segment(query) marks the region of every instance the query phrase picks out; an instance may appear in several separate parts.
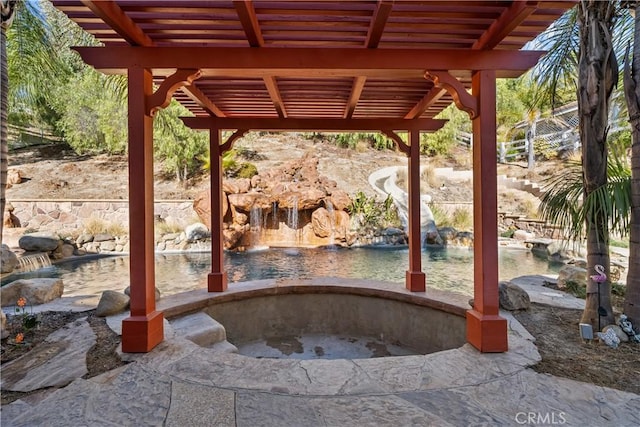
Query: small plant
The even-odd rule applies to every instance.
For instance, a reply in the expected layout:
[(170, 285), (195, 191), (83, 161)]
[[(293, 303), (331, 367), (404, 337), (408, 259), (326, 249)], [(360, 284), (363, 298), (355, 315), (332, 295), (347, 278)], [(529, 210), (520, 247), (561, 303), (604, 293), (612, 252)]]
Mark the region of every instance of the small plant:
[(434, 204), (429, 204), (429, 206), (433, 215), (435, 224), (440, 227), (453, 226), (453, 220), (445, 210), (438, 205)]
[(236, 176), (239, 178), (249, 178), (249, 179), (258, 174), (258, 172), (257, 168), (254, 164), (248, 163), (241, 163), (237, 169), (236, 172)]
[(473, 217), (471, 213), (468, 209), (458, 207), (454, 211), (452, 215), (452, 223), (453, 227), (459, 230), (468, 230), (472, 227), (473, 223)]
[(37, 327), (39, 323), (38, 317), (30, 311), (31, 312), (27, 312), (27, 299), (24, 297), (19, 297), (16, 303), (15, 313), (20, 329), (16, 334), (14, 340), (15, 344), (23, 344), (25, 336), (23, 331), (27, 331)]
[(429, 166), (424, 169), (422, 173), (421, 180), (426, 181), (430, 187), (431, 188), (439, 188), (441, 185), (441, 183), (435, 172), (435, 169), (431, 166)]
[(128, 234), (128, 229), (120, 223), (112, 223), (99, 218), (91, 217), (84, 224), (84, 232), (95, 235), (102, 233), (107, 233), (113, 236), (122, 236)]
[(624, 284), (620, 283), (612, 283), (611, 286), (611, 293), (614, 295), (621, 297), (625, 297), (626, 291), (626, 287)]
[(574, 281), (567, 281), (565, 284), (565, 290), (566, 292), (571, 294), (578, 298), (585, 299), (586, 297), (586, 286)]
[(176, 222), (170, 221), (171, 222), (159, 221), (155, 223), (155, 230), (161, 234), (161, 235), (175, 233), (179, 233), (183, 231), (183, 227)]
[(99, 218), (91, 217), (84, 224), (84, 230), (86, 233), (96, 235), (94, 234), (104, 233), (106, 230), (106, 225), (105, 221)]
[(126, 227), (119, 223), (109, 223), (105, 229), (106, 233), (110, 234), (113, 236), (123, 236), (128, 234), (128, 230)]

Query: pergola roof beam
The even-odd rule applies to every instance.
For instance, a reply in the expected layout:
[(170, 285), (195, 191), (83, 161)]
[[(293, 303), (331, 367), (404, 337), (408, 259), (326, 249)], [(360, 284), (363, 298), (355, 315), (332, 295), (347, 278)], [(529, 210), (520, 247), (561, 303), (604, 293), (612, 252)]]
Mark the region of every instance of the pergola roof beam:
[(540, 51), (472, 50), (468, 49), (374, 49), (330, 48), (267, 48), (167, 47), (139, 47), (113, 46), (111, 47), (76, 47), (83, 60), (99, 70), (123, 70), (135, 66), (154, 69), (201, 68), (206, 77), (206, 69), (227, 69), (236, 71), (247, 70), (281, 76), (292, 70), (304, 70), (307, 76), (334, 76), (337, 72), (349, 70), (353, 76), (366, 75), (367, 70), (372, 72), (400, 70), (504, 70), (524, 72), (535, 65), (544, 52)]
[[(127, 16), (117, 3), (112, 0), (98, 1), (81, 0), (84, 5), (91, 9), (93, 13), (114, 29), (117, 33), (131, 44), (136, 46), (153, 47), (153, 40), (148, 36)], [(182, 87), (183, 92), (204, 109), (211, 114), (217, 116), (223, 117), (226, 115), (218, 108), (193, 84), (191, 85)]]
[(192, 85), (183, 87), (182, 89), (185, 94), (197, 104), (210, 114), (210, 115), (220, 117), (226, 117), (225, 113), (221, 110), (199, 89), (193, 83)]
[[(235, 0), (233, 3), (249, 43), (250, 47), (260, 47), (264, 46), (264, 40), (252, 0)], [(285, 106), (279, 90), (275, 76), (264, 76), (263, 80), (269, 94), (279, 117), (286, 118), (287, 114)]]
[(151, 38), (144, 33), (123, 11), (118, 4), (111, 0), (97, 1), (81, 0), (82, 4), (89, 8), (95, 15), (101, 19), (128, 42), (132, 45), (143, 46), (150, 46), (154, 44)]
[(366, 81), (366, 77), (360, 76), (354, 78), (354, 80), (351, 91), (349, 99), (345, 110), (344, 117), (345, 119), (349, 119), (352, 117), (364, 87)]
[(492, 49), (498, 45), (507, 36), (516, 28), (521, 24), (537, 9), (539, 1), (517, 0), (512, 3), (510, 7), (504, 11), (478, 39), (472, 46), (473, 49)]
[(250, 46), (253, 47), (260, 47), (264, 45), (264, 40), (256, 14), (252, 0), (235, 0), (233, 3)]
[(447, 91), (443, 88), (433, 87), (407, 114), (404, 118), (407, 119), (414, 119), (420, 117), (427, 109), (441, 98)]
[(264, 81), (271, 99), (277, 112), (279, 117), (286, 118), (287, 114), (275, 77), (271, 76), (267, 76), (263, 78)]
[(273, 118), (234, 118), (182, 117), (183, 122), (192, 129), (208, 129), (215, 128), (224, 130), (243, 129), (270, 131), (282, 131), (286, 130), (297, 131), (387, 131), (391, 130), (398, 131), (406, 131), (417, 130), (431, 132), (438, 130), (447, 122), (446, 120), (426, 119), (416, 119), (412, 120), (380, 118), (362, 119), (330, 119), (326, 118), (312, 119), (303, 119), (289, 118), (285, 119)]
[(369, 28), (365, 45), (368, 48), (377, 48), (380, 41), (393, 6), (393, 0), (379, 0), (372, 18)]

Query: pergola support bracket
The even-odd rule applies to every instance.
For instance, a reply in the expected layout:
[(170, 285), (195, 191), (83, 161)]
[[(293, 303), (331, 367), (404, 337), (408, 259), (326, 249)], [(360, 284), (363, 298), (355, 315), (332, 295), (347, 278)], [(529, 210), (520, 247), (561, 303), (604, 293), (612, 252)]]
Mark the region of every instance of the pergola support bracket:
[(461, 110), (467, 112), (472, 120), (478, 116), (478, 99), (474, 96), (468, 93), (460, 81), (446, 71), (426, 71), (424, 75), (425, 79), (433, 81), (435, 87), (445, 89), (452, 97), (456, 106)]
[(153, 94), (146, 97), (146, 112), (148, 115), (153, 117), (158, 110), (166, 108), (169, 104), (174, 93), (182, 87), (191, 85), (193, 81), (199, 79), (202, 73), (199, 69), (178, 69), (175, 73), (167, 77)]

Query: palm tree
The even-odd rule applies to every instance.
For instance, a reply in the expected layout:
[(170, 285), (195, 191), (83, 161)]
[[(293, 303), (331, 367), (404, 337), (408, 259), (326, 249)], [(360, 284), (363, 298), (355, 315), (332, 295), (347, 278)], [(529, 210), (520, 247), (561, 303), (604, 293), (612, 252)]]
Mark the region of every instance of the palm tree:
[[(630, 196), (631, 201), (630, 214), (630, 244), (629, 267), (625, 297), (624, 310), (630, 321), (635, 325), (640, 325), (640, 9), (640, 1), (630, 1), (625, 4), (634, 14), (634, 32), (632, 64), (630, 68), (628, 60), (625, 60), (624, 80), (625, 96), (630, 119), (632, 139), (631, 160), (631, 183)], [(628, 49), (624, 59), (628, 58)]]
[[(607, 141), (609, 109), (612, 94), (618, 80), (618, 68), (612, 36), (619, 9), (619, 2), (605, 2), (594, 0), (581, 0), (577, 6), (558, 22), (568, 28), (569, 32), (561, 32), (556, 25), (546, 37), (547, 46), (555, 43), (555, 48), (543, 63), (541, 67), (549, 67), (553, 60), (559, 61), (544, 77), (551, 83), (552, 93), (557, 93), (559, 88), (569, 86), (571, 77), (577, 75), (577, 93), (580, 135), (582, 150), (582, 198), (586, 201), (600, 201), (597, 196), (607, 185)], [(606, 274), (610, 277), (609, 238), (609, 211), (600, 205), (584, 211), (581, 217), (571, 212), (570, 217), (583, 219), (586, 233), (587, 255), (587, 267), (589, 272), (595, 272), (595, 265), (603, 266)], [(609, 281), (603, 283), (601, 288), (589, 277), (587, 285), (587, 296), (581, 322), (597, 326), (602, 318), (604, 325), (615, 322), (610, 300), (611, 286)], [(578, 38), (573, 37), (577, 28)], [(606, 313), (599, 313), (600, 306)]]
[(8, 167), (8, 135), (7, 131), (8, 107), (8, 76), (6, 44), (7, 39), (6, 33), (12, 22), (15, 16), (17, 0), (0, 0), (0, 95), (0, 213), (2, 217), (2, 221), (0, 221), (0, 245), (2, 240), (4, 217), (4, 213), (6, 202), (6, 190)]
[[(3, 216), (6, 203), (6, 188), (8, 164), (8, 141), (7, 126), (9, 119), (9, 105), (11, 100), (15, 104), (17, 99), (31, 109), (47, 108), (45, 100), (49, 90), (46, 86), (48, 79), (42, 77), (64, 64), (55, 60), (58, 50), (52, 44), (53, 38), (46, 23), (47, 17), (44, 7), (51, 5), (37, 0), (28, 0), (20, 2), (16, 0), (0, 0), (1, 20), (1, 37), (0, 41), (1, 59), (1, 133), (0, 144), (1, 158), (0, 181), (0, 212)], [(0, 244), (2, 241), (3, 225), (0, 221)]]

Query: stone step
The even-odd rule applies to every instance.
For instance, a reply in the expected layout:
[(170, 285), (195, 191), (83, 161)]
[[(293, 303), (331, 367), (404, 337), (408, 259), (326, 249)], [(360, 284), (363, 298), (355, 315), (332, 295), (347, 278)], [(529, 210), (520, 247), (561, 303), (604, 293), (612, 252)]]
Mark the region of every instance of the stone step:
[(209, 347), (217, 352), (228, 353), (238, 353), (238, 349), (236, 346), (225, 340), (225, 341), (218, 342)]
[(203, 312), (193, 314), (178, 318), (170, 321), (171, 326), (176, 334), (195, 343), (203, 347), (210, 347), (218, 343), (226, 342), (226, 333), (224, 326)]

